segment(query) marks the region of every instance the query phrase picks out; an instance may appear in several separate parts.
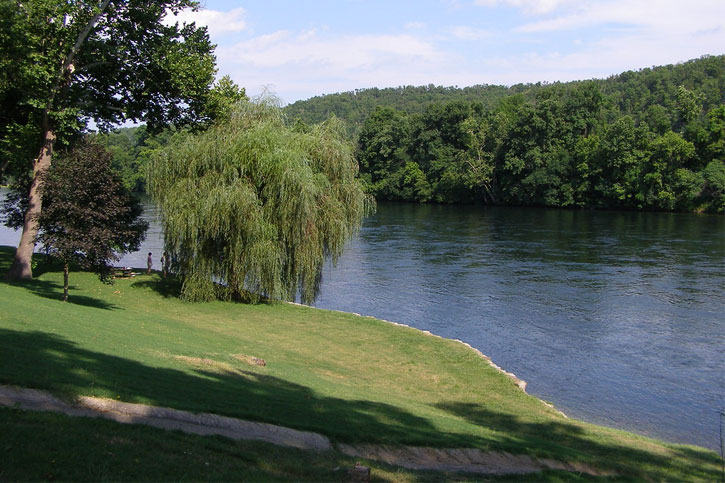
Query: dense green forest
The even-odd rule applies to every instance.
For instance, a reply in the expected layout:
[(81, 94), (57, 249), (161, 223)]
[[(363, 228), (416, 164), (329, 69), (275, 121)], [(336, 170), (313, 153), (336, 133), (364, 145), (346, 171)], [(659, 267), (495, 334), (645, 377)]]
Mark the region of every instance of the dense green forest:
[[(334, 116), (346, 121), (349, 138), (356, 144), (361, 176), (368, 191), (380, 199), (448, 203), (478, 203), (506, 205), (719, 212), (725, 211), (725, 56), (707, 56), (680, 64), (630, 71), (604, 79), (550, 84), (527, 84), (457, 88), (433, 86), (365, 89), (317, 97), (286, 106), (287, 120), (301, 128)], [(117, 156), (115, 162), (130, 188), (143, 189), (142, 167), (149, 152), (168, 140), (168, 132), (158, 139), (147, 136), (143, 127), (104, 135)]]
[(113, 167), (121, 176), (124, 186), (132, 192), (146, 192), (146, 168), (154, 152), (167, 144), (175, 132), (173, 129), (167, 129), (155, 135), (150, 134), (145, 125), (136, 127), (119, 129), (111, 132), (98, 135), (100, 142), (104, 144), (113, 155)]

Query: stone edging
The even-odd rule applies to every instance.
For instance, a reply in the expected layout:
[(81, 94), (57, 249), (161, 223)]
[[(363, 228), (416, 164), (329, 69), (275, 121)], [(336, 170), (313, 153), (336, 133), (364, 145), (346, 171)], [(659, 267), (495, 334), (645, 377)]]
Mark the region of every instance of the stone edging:
[(327, 437), (316, 433), (296, 430), (276, 425), (254, 422), (206, 413), (197, 414), (185, 411), (84, 396), (78, 398), (76, 404), (67, 403), (45, 391), (4, 385), (0, 385), (0, 406), (17, 407), (26, 410), (55, 412), (72, 416), (99, 417), (127, 424), (140, 424), (201, 435), (219, 435), (238, 440), (256, 440), (289, 447), (322, 452), (337, 450), (348, 456), (379, 461), (395, 466), (416, 470), (428, 470), (485, 474), (527, 474), (549, 469), (579, 472), (597, 476), (615, 474), (610, 472), (604, 472), (580, 463), (567, 463), (545, 458), (468, 448), (430, 448), (424, 447), (333, 444)]

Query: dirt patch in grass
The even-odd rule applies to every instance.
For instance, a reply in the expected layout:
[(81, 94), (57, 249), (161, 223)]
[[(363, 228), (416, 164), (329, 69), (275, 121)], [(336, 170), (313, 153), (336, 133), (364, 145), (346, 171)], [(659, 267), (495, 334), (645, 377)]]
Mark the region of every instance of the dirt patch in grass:
[(215, 370), (226, 372), (235, 372), (235, 368), (229, 364), (211, 359), (207, 358), (192, 357), (186, 356), (173, 356), (174, 359), (181, 361), (194, 366), (199, 366), (210, 369)]
[(240, 361), (250, 365), (258, 366), (263, 367), (267, 365), (266, 361), (260, 358), (248, 355), (242, 354), (232, 354), (232, 357)]

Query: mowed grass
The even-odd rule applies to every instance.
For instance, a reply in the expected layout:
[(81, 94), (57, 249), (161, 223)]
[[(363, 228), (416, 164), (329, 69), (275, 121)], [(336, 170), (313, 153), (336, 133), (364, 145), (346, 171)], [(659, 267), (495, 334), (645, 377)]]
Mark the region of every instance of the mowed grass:
[[(0, 383), (49, 390), (63, 397), (87, 395), (262, 421), (323, 434), (338, 442), (447, 447), (473, 447), (585, 463), (603, 470), (612, 470), (627, 478), (665, 480), (712, 480), (720, 478), (720, 458), (716, 453), (698, 447), (666, 444), (628, 433), (567, 419), (517, 388), (513, 382), (464, 345), (370, 318), (286, 304), (184, 303), (175, 298), (178, 286), (155, 275), (117, 280), (114, 285), (102, 285), (93, 274), (72, 272), (69, 303), (62, 303), (62, 273), (42, 262), (35, 280), (27, 284), (0, 282)], [(12, 259), (13, 249), (0, 247), (0, 271), (5, 271)], [(265, 359), (266, 366), (255, 365), (253, 358)]]

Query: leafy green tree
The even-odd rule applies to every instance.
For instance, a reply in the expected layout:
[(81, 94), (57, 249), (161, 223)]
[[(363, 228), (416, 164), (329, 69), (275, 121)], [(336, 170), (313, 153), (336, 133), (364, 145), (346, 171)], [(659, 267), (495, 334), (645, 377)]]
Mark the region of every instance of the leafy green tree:
[(247, 295), (254, 299), (262, 295), (278, 299), (293, 300), (298, 293), (304, 303), (313, 301), (319, 289), (324, 261), (328, 256), (335, 260), (342, 252), (344, 244), (359, 226), (370, 202), (356, 177), (358, 167), (350, 144), (344, 141), (344, 128), (335, 119), (309, 128), (309, 132), (301, 132), (286, 127), (280, 109), (268, 103), (241, 103), (227, 122), (217, 124), (200, 134), (181, 134), (151, 160), (148, 187), (151, 195), (161, 208), (166, 247), (183, 281), (181, 297), (192, 301), (207, 300), (219, 296), (234, 297)]
[[(406, 168), (409, 162), (406, 152), (409, 134), (408, 117), (402, 112), (390, 107), (377, 107), (364, 123), (359, 137), (356, 155), (360, 165), (361, 177), (366, 185), (366, 189), (378, 197), (391, 200), (400, 199), (419, 199), (418, 188), (425, 189), (421, 182), (425, 180), (425, 175), (421, 177), (422, 171), (412, 164)], [(404, 189), (407, 194), (401, 194)]]
[(682, 85), (679, 85), (677, 93), (677, 106), (680, 122), (684, 125), (688, 124), (696, 120), (700, 115), (702, 111), (701, 105), (704, 97), (686, 88)]
[(644, 115), (646, 123), (651, 131), (659, 135), (661, 135), (672, 129), (672, 124), (669, 111), (663, 106), (658, 104), (654, 104), (649, 106)]
[(222, 122), (228, 120), (238, 103), (249, 101), (244, 89), (233, 82), (230, 76), (226, 75), (216, 82), (209, 93), (205, 111), (209, 120), (213, 122)]
[[(361, 174), (369, 192), (382, 199), (460, 203), (480, 202), (505, 204), (637, 209), (716, 210), (719, 202), (718, 164), (723, 162), (725, 82), (725, 56), (707, 56), (680, 64), (626, 72), (603, 80), (548, 84), (520, 84), (506, 88), (499, 86), (477, 86), (461, 89), (432, 86), (368, 89), (317, 97), (288, 106), (285, 111), (306, 121), (326, 119), (332, 112), (349, 122), (353, 134), (359, 129), (358, 155), (361, 165)], [(689, 150), (680, 140), (694, 147), (695, 152), (682, 156)]]
[(695, 151), (693, 144), (682, 138), (679, 134), (669, 131), (652, 142), (652, 153), (648, 163), (643, 164), (641, 188), (639, 198), (647, 208), (670, 210), (690, 207), (694, 199), (699, 193), (703, 183), (689, 169), (689, 161), (694, 157)]
[[(166, 15), (198, 4), (192, 0), (79, 0), (60, 2), (53, 0), (0, 0), (0, 11), (8, 14), (1, 24), (3, 32), (0, 36), (0, 57), (14, 59), (3, 81), (1, 99), (3, 110), (16, 113), (9, 118), (0, 119), (0, 132), (11, 138), (3, 141), (9, 150), (34, 137), (42, 141), (34, 146), (35, 158), (32, 164), (33, 178), (29, 191), (23, 234), (8, 276), (13, 279), (32, 279), (31, 260), (38, 228), (37, 221), (42, 207), (41, 176), (49, 169), (56, 144), (67, 145), (81, 130), (87, 120), (93, 119), (101, 129), (128, 119), (146, 121), (152, 130), (170, 123), (181, 124), (206, 120), (205, 107), (215, 68), (211, 45), (205, 28), (197, 28), (193, 25), (164, 25), (162, 21)], [(13, 168), (18, 173), (29, 171), (28, 165), (24, 163)], [(19, 39), (9, 42), (8, 38), (16, 35)]]
[(702, 155), (708, 160), (719, 160), (725, 163), (725, 104), (713, 109), (709, 112), (707, 117), (708, 121), (706, 133), (705, 151)]
[(628, 209), (637, 208), (641, 200), (639, 185), (644, 164), (650, 155), (648, 130), (635, 126), (634, 119), (630, 116), (624, 116), (607, 126), (600, 132), (582, 141), (579, 147), (581, 157), (578, 168), (587, 181), (588, 187), (587, 198), (590, 206), (605, 208), (623, 208)]
[(703, 172), (705, 183), (703, 189), (703, 193), (708, 203), (707, 209), (712, 212), (725, 213), (725, 162), (721, 160), (716, 160), (709, 163), (705, 168)]
[(438, 202), (473, 202), (473, 194), (467, 174), (470, 169), (469, 158), (465, 155), (472, 147), (471, 126), (463, 124), (470, 118), (479, 118), (482, 114), (482, 105), (456, 101), (446, 104), (429, 104), (423, 113), (412, 118), (411, 140), (407, 151), (410, 159), (418, 163), (425, 174), (432, 190), (431, 200)]
[[(112, 262), (117, 261), (122, 254), (138, 250), (140, 244), (144, 237), (148, 224), (140, 218), (142, 210), (138, 201), (129, 194), (111, 167), (111, 153), (95, 142), (83, 141), (67, 154), (61, 156), (41, 177), (41, 189), (44, 199), (45, 206), (38, 218), (39, 232), (37, 239), (47, 253), (62, 261), (64, 268), (64, 301), (68, 301), (69, 277), (69, 266), (77, 264), (98, 274), (102, 281), (111, 282)], [(22, 220), (20, 207), (15, 206), (15, 220)]]
[(564, 130), (563, 106), (560, 99), (550, 92), (535, 103), (525, 103), (517, 112), (505, 143), (500, 179), (505, 199), (509, 203), (521, 205), (533, 205), (558, 204), (556, 199), (562, 176), (565, 176), (566, 165), (562, 166), (560, 162), (562, 156), (567, 160)]
[(495, 181), (495, 167), (494, 148), (491, 141), (492, 136), (490, 125), (485, 120), (474, 117), (469, 117), (461, 123), (461, 129), (467, 134), (466, 143), (467, 149), (461, 152), (460, 156), (465, 168), (463, 179), (464, 184), (473, 194), (474, 198), (480, 198), (490, 203), (495, 203), (494, 185)]
[(140, 163), (139, 152), (147, 137), (147, 130), (145, 125), (137, 127), (129, 128), (124, 128), (107, 133), (97, 134), (96, 139), (102, 144), (112, 153), (113, 158), (112, 167), (120, 176), (125, 187), (132, 192), (142, 192), (145, 182), (145, 177), (143, 174), (143, 168)]

